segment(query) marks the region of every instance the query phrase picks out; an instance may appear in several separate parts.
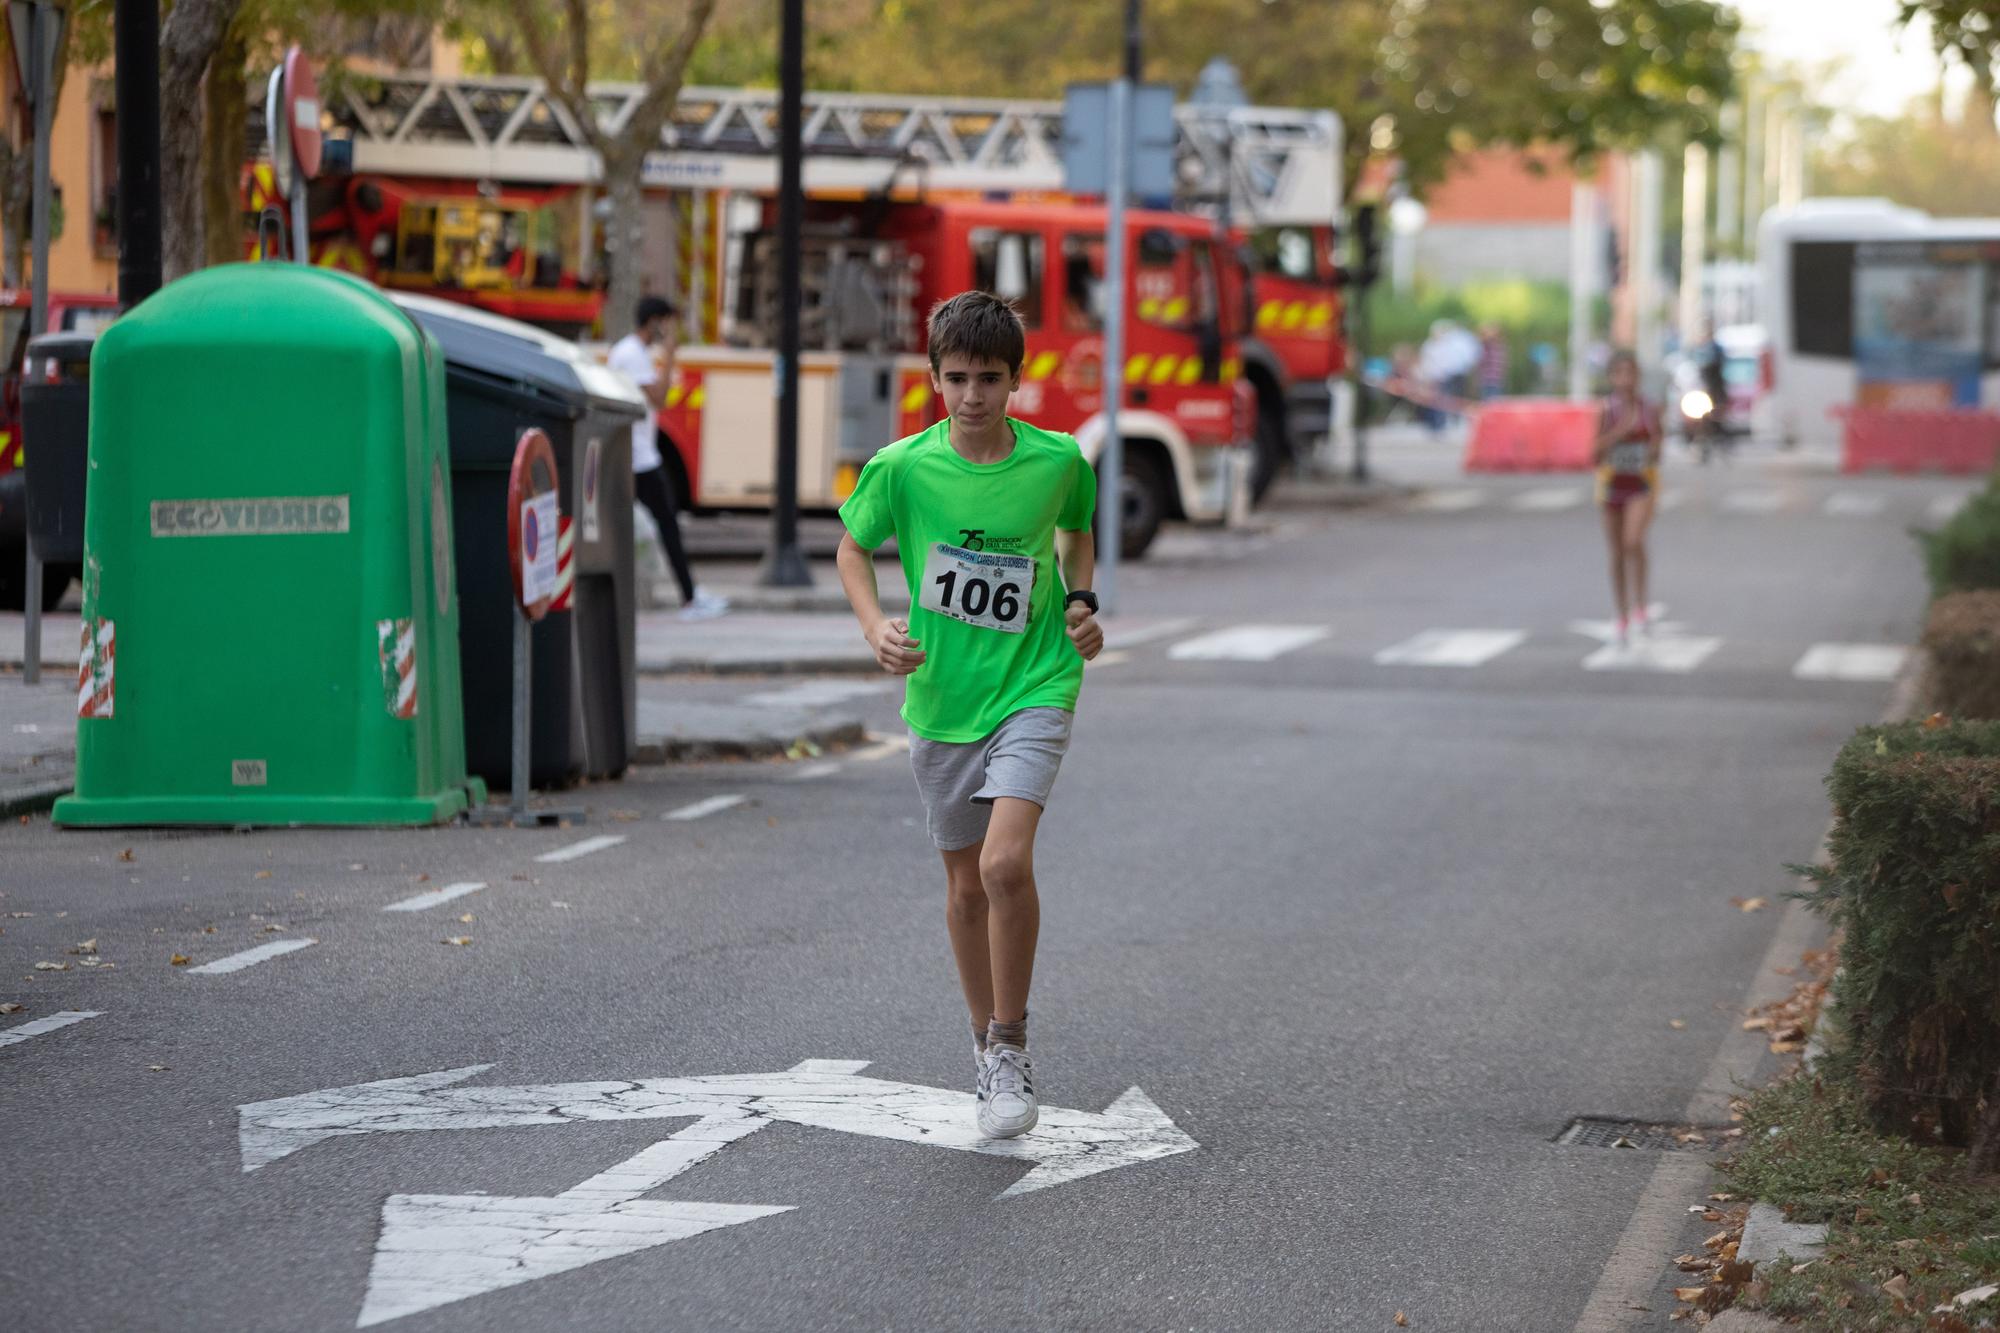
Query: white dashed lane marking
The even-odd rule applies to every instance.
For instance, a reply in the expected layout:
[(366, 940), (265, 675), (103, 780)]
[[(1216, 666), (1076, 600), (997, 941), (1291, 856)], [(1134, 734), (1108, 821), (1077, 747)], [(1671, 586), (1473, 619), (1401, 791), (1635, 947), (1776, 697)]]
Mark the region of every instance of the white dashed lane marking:
[(1419, 496), (1410, 507), (1417, 512), (1446, 513), (1462, 512), (1478, 507), (1484, 503), (1486, 497), (1483, 491), (1469, 488), (1431, 491)]
[(0, 1047), (4, 1047), (102, 1015), (102, 1011), (63, 1011), (50, 1016), (32, 1021), (0, 1032)]
[(488, 886), (483, 882), (465, 882), (452, 884), (439, 889), (421, 894), (384, 906), (381, 910), (387, 912), (414, 912), (428, 909), (484, 889)]
[(1238, 626), (1183, 641), (1170, 648), (1170, 658), (1181, 661), (1203, 660), (1269, 661), (1326, 637), (1330, 631), (1325, 627), (1313, 626), (1252, 624)]
[(748, 799), (742, 794), (726, 794), (707, 798), (667, 813), (663, 818), (672, 821), (693, 821), (741, 805)]
[(206, 964), (185, 969), (188, 975), (218, 975), (236, 972), (267, 960), (310, 947), (317, 943), (315, 939), (304, 938), (271, 942)]
[(1377, 664), (1475, 668), (1515, 648), (1527, 638), (1526, 632), (1515, 630), (1434, 630), (1425, 631), (1406, 641), (1377, 653), (1374, 659)]
[(598, 835), (535, 857), (537, 863), (550, 864), (568, 862), (623, 843), (627, 840), (621, 835)]
[(1909, 650), (1899, 645), (1822, 643), (1811, 647), (1792, 669), (1793, 676), (1802, 680), (1886, 681), (1894, 678), (1903, 667)]

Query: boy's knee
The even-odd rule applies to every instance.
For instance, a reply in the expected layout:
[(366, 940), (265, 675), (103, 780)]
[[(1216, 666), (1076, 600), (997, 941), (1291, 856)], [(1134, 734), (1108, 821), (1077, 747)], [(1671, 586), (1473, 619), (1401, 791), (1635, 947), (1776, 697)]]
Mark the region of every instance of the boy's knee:
[(1033, 890), (1032, 859), (1027, 849), (989, 844), (980, 859), (980, 876), (987, 898), (1005, 901), (1023, 896)]
[(947, 881), (947, 911), (955, 920), (978, 920), (986, 914), (988, 903), (986, 893), (978, 874), (950, 874)]

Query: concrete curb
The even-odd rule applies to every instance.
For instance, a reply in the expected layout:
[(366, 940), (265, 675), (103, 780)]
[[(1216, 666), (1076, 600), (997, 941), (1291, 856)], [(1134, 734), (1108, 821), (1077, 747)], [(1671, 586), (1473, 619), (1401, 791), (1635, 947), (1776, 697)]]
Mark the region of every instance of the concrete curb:
[(1752, 1205), (1741, 1237), (1737, 1256), (1740, 1261), (1767, 1264), (1783, 1253), (1797, 1263), (1817, 1258), (1823, 1250), (1828, 1231), (1827, 1224), (1792, 1223), (1786, 1220), (1782, 1211), (1774, 1205), (1760, 1202)]
[(859, 720), (841, 719), (807, 728), (795, 734), (718, 738), (708, 737), (641, 737), (632, 757), (633, 764), (647, 766), (726, 759), (762, 759), (783, 755), (796, 743), (803, 742), (824, 749), (861, 743), (866, 737), (866, 727)]
[(74, 786), (73, 775), (39, 781), (0, 787), (0, 818), (9, 818), (40, 813), (52, 808), (56, 801), (70, 793)]

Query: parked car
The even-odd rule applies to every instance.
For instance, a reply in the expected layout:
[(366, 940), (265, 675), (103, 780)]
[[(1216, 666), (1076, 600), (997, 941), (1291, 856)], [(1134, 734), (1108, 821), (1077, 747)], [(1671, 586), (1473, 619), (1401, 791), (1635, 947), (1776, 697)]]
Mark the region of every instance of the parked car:
[[(4, 371), (0, 371), (0, 610), (19, 611), (25, 608), (26, 511), (25, 444), (21, 428), (21, 391), (31, 312), (29, 292), (0, 289), (0, 349), (5, 349)], [(46, 331), (98, 332), (117, 316), (116, 298), (110, 295), (50, 294)], [(80, 570), (73, 565), (55, 565), (44, 568), (42, 598), (44, 609), (55, 608)]]

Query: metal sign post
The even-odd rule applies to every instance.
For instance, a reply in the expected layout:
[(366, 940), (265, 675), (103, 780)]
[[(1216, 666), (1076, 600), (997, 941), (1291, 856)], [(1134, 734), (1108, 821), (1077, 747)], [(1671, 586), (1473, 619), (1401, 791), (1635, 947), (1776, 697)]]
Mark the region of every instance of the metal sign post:
[(530, 827), (551, 823), (582, 823), (582, 810), (530, 810), (532, 750), (532, 626), (546, 615), (558, 591), (559, 475), (554, 449), (544, 431), (533, 428), (522, 431), (514, 454), (507, 492), (509, 552), (514, 611), (511, 802), (505, 812), (474, 812), (475, 822)]
[[(53, 111), (54, 60), (66, 20), (66, 12), (43, 0), (9, 0), (9, 20), (18, 74), (33, 111), (33, 186), (31, 206), (31, 236), (33, 272), (29, 337), (41, 335), (47, 323), (50, 210), (50, 141)], [(31, 531), (25, 540), (24, 633), (24, 684), (37, 685), (41, 674), (43, 568)]]

